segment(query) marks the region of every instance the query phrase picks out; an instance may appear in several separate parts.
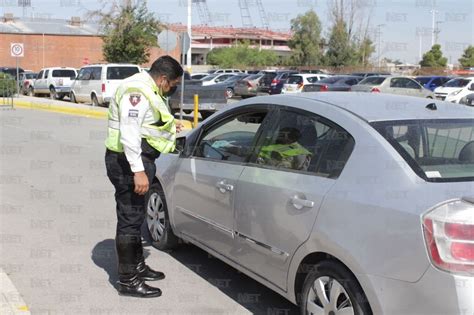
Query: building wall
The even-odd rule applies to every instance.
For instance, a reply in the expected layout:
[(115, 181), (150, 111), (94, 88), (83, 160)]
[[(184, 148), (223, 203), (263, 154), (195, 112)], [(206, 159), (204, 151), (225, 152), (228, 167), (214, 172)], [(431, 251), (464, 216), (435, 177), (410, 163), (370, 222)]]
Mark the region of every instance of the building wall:
[[(10, 34), (0, 33), (0, 66), (12, 67), (16, 66), (15, 58), (10, 55), (10, 43), (24, 43), (24, 57), (19, 59), (19, 66), (24, 69), (38, 71), (42, 68), (46, 67), (59, 66), (79, 68), (87, 63), (104, 63), (102, 52), (102, 39), (97, 36), (82, 36), (27, 34)], [(144, 66), (149, 67), (153, 61), (165, 53), (160, 49), (155, 47), (150, 50), (150, 62)], [(169, 54), (179, 61), (180, 51), (178, 47)]]

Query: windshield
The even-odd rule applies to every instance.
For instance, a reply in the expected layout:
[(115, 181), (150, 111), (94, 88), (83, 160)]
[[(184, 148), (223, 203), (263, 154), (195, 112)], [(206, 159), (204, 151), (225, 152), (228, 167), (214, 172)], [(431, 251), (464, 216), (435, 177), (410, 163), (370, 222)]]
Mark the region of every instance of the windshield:
[(76, 75), (75, 71), (73, 70), (53, 70), (52, 73), (52, 77), (59, 77), (64, 78), (68, 77), (72, 79), (74, 79)]
[(372, 123), (372, 126), (389, 141), (402, 156), (418, 175), (428, 181), (438, 182), (453, 181), (474, 181), (474, 119), (439, 119), (437, 120), (417, 120), (401, 121), (379, 122)]
[(444, 84), (443, 86), (446, 87), (459, 87), (459, 88), (467, 86), (470, 81), (471, 80), (466, 79), (458, 78), (456, 79), (452, 79)]
[(427, 84), (432, 79), (428, 77), (418, 77), (420, 78), (415, 78), (416, 81), (423, 85)]
[(217, 77), (219, 74), (211, 74), (213, 75), (208, 75), (201, 79), (203, 81), (209, 81)]
[(378, 85), (382, 84), (385, 80), (387, 78), (383, 77), (379, 77), (373, 76), (375, 77), (368, 77), (365, 79), (359, 82), (359, 85)]
[(140, 72), (138, 67), (126, 67), (122, 66), (120, 67), (114, 66), (112, 67), (108, 67), (107, 70), (107, 79), (110, 80), (120, 80), (125, 79), (135, 74)]

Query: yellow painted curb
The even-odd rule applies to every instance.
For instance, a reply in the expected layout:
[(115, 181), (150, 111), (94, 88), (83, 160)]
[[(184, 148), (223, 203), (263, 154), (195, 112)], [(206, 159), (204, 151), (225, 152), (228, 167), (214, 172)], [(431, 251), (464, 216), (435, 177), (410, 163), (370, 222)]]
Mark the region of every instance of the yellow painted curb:
[[(35, 109), (42, 110), (59, 113), (81, 116), (98, 119), (106, 119), (108, 115), (106, 111), (99, 111), (93, 108), (77, 108), (64, 106), (53, 104), (36, 103), (14, 99), (13, 103), (15, 107), (29, 109)], [(192, 129), (193, 127), (192, 122), (185, 120), (180, 121), (184, 125), (184, 129)]]
[(108, 116), (106, 111), (99, 111), (92, 108), (77, 108), (64, 106), (53, 104), (46, 104), (36, 103), (18, 100), (13, 101), (14, 106), (21, 108), (34, 109), (44, 110), (47, 111), (68, 114), (82, 116), (99, 119), (104, 119)]

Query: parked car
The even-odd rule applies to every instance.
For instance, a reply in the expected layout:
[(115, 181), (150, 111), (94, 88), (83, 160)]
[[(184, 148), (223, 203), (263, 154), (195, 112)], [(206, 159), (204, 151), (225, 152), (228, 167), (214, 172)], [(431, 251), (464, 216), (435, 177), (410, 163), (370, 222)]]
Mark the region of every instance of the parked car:
[(201, 79), (202, 83), (203, 86), (216, 84), (219, 83), (223, 82), (229, 78), (235, 75), (234, 73), (219, 73), (217, 74), (211, 74)]
[[(472, 253), (474, 217), (474, 121), (471, 108), (437, 101), (396, 95), (328, 92), (267, 96), (242, 101), (216, 113), (186, 135), (177, 139), (178, 152), (164, 156), (157, 161), (157, 174), (146, 197), (148, 230), (156, 247), (163, 250), (175, 248), (180, 238), (197, 246), (300, 306), (302, 314), (453, 314), (474, 312), (472, 296), (474, 257)], [(409, 105), (402, 111), (392, 110), (395, 104)]]
[(277, 71), (276, 75), (272, 80), (270, 84), (269, 94), (280, 94), (283, 87), (283, 85), (286, 81), (289, 75), (298, 73), (298, 71), (292, 70), (287, 70), (283, 71)]
[[(13, 77), (16, 82), (17, 76), (17, 68), (15, 67), (0, 67), (0, 73), (4, 73), (8, 74), (12, 77)], [(18, 68), (18, 74), (25, 72), (25, 70), (21, 68)]]
[(20, 93), (24, 95), (28, 95), (32, 96), (33, 91), (34, 83), (38, 75), (38, 73), (30, 72), (31, 71), (26, 72), (26, 71), (22, 73), (21, 72), (19, 84), (20, 89)]
[(391, 74), (392, 73), (384, 72), (353, 72), (355, 73), (351, 73), (351, 75), (356, 76), (360, 76), (364, 78), (372, 76), (390, 76)]
[(298, 93), (302, 92), (303, 88), (306, 84), (313, 84), (320, 80), (330, 76), (323, 74), (315, 74), (305, 73), (303, 74), (293, 74), (289, 76), (287, 80), (283, 85), (281, 93), (284, 94), (294, 93)]
[(414, 79), (426, 88), (432, 91), (436, 88), (440, 86), (441, 86), (453, 78), (449, 77), (443, 76), (419, 76)]
[(213, 69), (208, 71), (209, 74), (226, 73), (242, 73), (242, 70), (238, 69)]
[(35, 96), (40, 95), (49, 95), (53, 99), (62, 99), (66, 96), (69, 96), (71, 90), (71, 86), (75, 79), (77, 75), (77, 71), (73, 68), (63, 67), (52, 67), (48, 68), (45, 68), (40, 71), (36, 79), (35, 79), (33, 88), (30, 90), (30, 94)]
[(437, 99), (448, 101), (448, 102), (459, 103), (462, 98), (467, 95), (474, 91), (474, 77), (460, 77), (458, 78), (454, 78), (447, 82), (442, 86), (439, 87), (434, 90), (435, 95)]
[(190, 75), (190, 78), (194, 80), (199, 80), (209, 75), (209, 73), (192, 73), (194, 74)]
[(260, 81), (264, 76), (266, 74), (259, 72), (261, 73), (250, 75), (236, 82), (234, 90), (235, 94), (235, 96), (241, 96), (242, 98), (246, 98), (259, 95), (258, 94), (258, 89), (260, 82)]
[(235, 91), (235, 86), (238, 81), (243, 79), (250, 75), (243, 73), (238, 73), (228, 78), (224, 81), (215, 85), (220, 86), (225, 86), (226, 91), (226, 95), (228, 99), (232, 98), (235, 94), (234, 89)]
[(114, 64), (101, 64), (89, 65), (82, 67), (76, 79), (72, 85), (70, 96), (72, 102), (90, 103), (94, 106), (104, 105), (107, 106), (114, 94), (117, 88), (123, 80), (135, 74), (140, 72), (140, 67), (133, 64)]
[(434, 98), (434, 93), (421, 85), (415, 80), (407, 77), (399, 76), (371, 76), (373, 77), (368, 77), (361, 81), (357, 84), (352, 86), (351, 91), (362, 92), (383, 93), (404, 95), (411, 96), (415, 96), (427, 98)]
[(464, 97), (460, 100), (460, 104), (462, 104), (470, 106), (474, 106), (474, 93), (471, 93)]
[(302, 92), (315, 92), (336, 91), (350, 91), (352, 86), (360, 82), (364, 78), (357, 76), (336, 75), (331, 77), (325, 78), (313, 84), (306, 84), (303, 88)]

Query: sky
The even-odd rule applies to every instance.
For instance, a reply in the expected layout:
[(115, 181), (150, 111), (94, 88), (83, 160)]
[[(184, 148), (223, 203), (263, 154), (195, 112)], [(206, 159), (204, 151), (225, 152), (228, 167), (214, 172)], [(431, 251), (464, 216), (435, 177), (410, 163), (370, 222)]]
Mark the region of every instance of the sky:
[[(377, 49), (380, 47), (380, 56), (409, 63), (418, 63), (420, 58), (420, 42), (422, 53), (430, 49), (432, 41), (432, 15), (433, 1), (436, 12), (436, 24), (439, 28), (438, 41), (449, 63), (455, 63), (468, 45), (474, 45), (474, 0), (356, 0), (365, 5), (366, 16), (370, 16), (370, 33)], [(11, 13), (21, 17), (25, 13), (26, 17), (59, 18), (68, 19), (72, 16), (86, 17), (88, 10), (96, 10), (102, 7), (100, 0), (31, 0), (31, 7), (24, 12), (18, 5), (18, 0), (0, 0), (0, 14)], [(280, 31), (289, 31), (291, 19), (312, 9), (319, 15), (323, 28), (322, 36), (327, 36), (331, 27), (328, 11), (328, 2), (333, 0), (261, 0), (269, 23), (270, 29)], [(243, 23), (239, 6), (239, 0), (207, 0), (207, 7), (215, 25), (242, 27)], [(187, 15), (187, 0), (147, 0), (147, 6), (162, 22), (171, 23), (179, 22), (186, 23)], [(246, 0), (248, 4), (252, 23), (255, 27), (263, 27), (257, 4), (257, 0)], [(196, 5), (193, 6), (192, 24), (202, 24)], [(378, 58), (378, 51), (372, 57)], [(112, 1), (101, 1), (104, 3)]]

